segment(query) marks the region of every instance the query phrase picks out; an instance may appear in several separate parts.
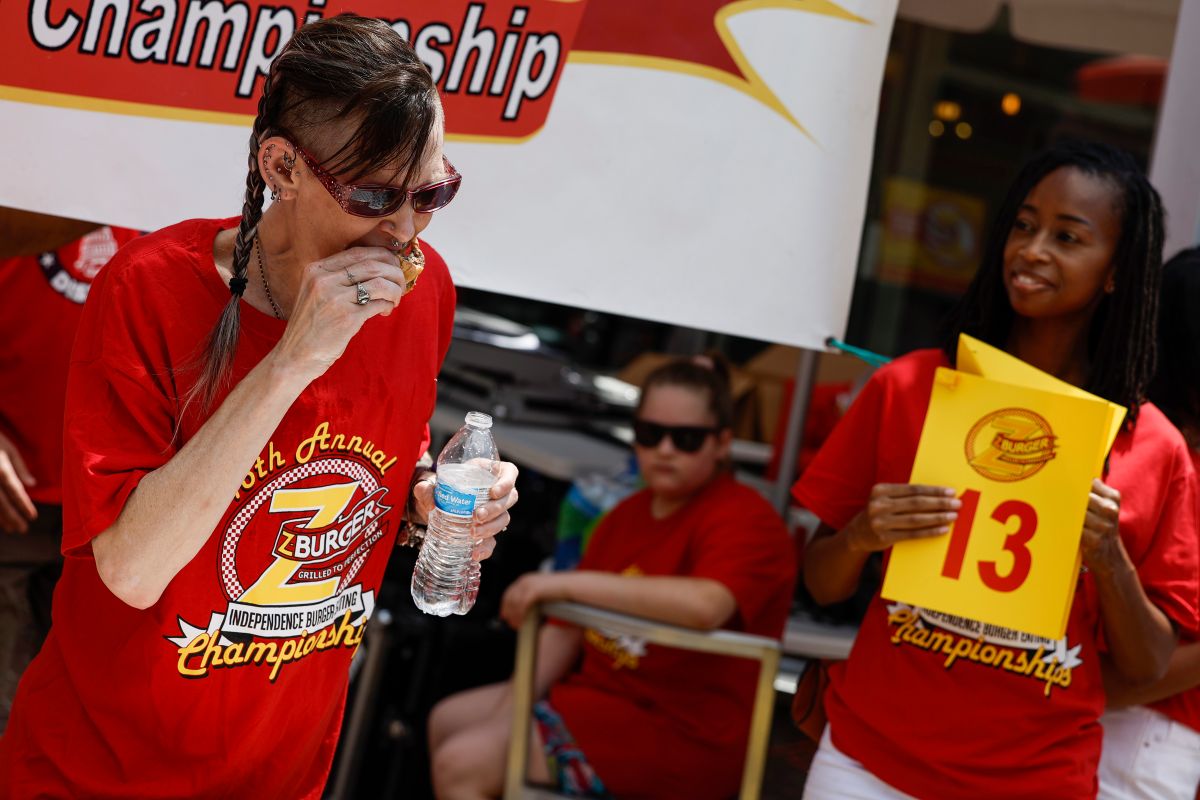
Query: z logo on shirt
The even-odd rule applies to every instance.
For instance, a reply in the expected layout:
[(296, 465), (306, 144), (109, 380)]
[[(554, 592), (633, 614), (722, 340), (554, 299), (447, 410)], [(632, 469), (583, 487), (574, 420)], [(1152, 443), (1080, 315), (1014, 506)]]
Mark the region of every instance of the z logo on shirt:
[(187, 677), (205, 677), (213, 667), (232, 667), (263, 663), (271, 667), (269, 678), (274, 682), (281, 668), (314, 652), (343, 646), (357, 648), (374, 607), (374, 593), (354, 580), (389, 526), (383, 518), (392, 507), (383, 502), (389, 489), (379, 485), (375, 466), (350, 455), (315, 459), (286, 470), (264, 483), (235, 507), (220, 536), (218, 573), (227, 602), (225, 609), (213, 611), (207, 626), (199, 627), (179, 619), (181, 636), (166, 637), (179, 648), (178, 672)]

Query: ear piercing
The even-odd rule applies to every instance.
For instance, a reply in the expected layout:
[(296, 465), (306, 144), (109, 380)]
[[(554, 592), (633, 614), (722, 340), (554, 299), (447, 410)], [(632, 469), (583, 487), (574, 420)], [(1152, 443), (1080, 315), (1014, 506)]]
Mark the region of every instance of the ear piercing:
[[(264, 170), (269, 170), (269, 162), (275, 147), (274, 142), (266, 146), (262, 161)], [(280, 200), (281, 195), (278, 187), (272, 179), (269, 196), (272, 202), (276, 202)], [(287, 163), (287, 157), (285, 154), (283, 162)], [(282, 173), (282, 168), (275, 171)]]

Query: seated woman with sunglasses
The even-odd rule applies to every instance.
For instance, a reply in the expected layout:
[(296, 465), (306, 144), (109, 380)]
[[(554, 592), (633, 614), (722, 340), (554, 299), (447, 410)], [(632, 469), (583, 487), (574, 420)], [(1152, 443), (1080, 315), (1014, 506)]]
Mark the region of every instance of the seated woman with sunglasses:
[[(721, 628), (780, 637), (789, 608), (795, 574), (794, 552), (782, 521), (758, 493), (736, 482), (727, 469), (731, 440), (732, 403), (727, 378), (711, 366), (678, 360), (653, 371), (645, 381), (635, 427), (635, 452), (647, 487), (619, 504), (599, 523), (577, 572), (524, 575), (506, 591), (501, 614), (515, 628), (535, 601), (567, 600), (697, 629)], [(627, 637), (551, 623), (542, 628), (537, 649), (535, 722), (530, 745), (529, 780), (553, 784), (573, 796), (636, 798), (721, 798), (735, 794), (744, 760), (757, 666), (744, 660), (672, 650)], [(509, 683), (473, 689), (443, 700), (432, 712), (429, 731), (435, 789), (440, 800), (498, 797), (501, 793), (511, 720)]]
[[(319, 797), (325, 784), (338, 737), (351, 658), (364, 634), (396, 535), (431, 507), (430, 486), (417, 462), (425, 452), (437, 374), (451, 335), (455, 293), (444, 263), (416, 237), (454, 196), (461, 179), (442, 155), (443, 117), (433, 79), (407, 43), (382, 21), (343, 15), (302, 26), (275, 60), (265, 84), (249, 144), (249, 171), (241, 218), (186, 221), (133, 242), (116, 255), (94, 283), (79, 329), (69, 379), (65, 430), (63, 572), (54, 600), (52, 631), (18, 689), (7, 734), (0, 742), (0, 783), (6, 797)], [(491, 499), (477, 511), (478, 558), (488, 555), (515, 499), (513, 465), (502, 465)], [(264, 190), (274, 201), (263, 211)]]

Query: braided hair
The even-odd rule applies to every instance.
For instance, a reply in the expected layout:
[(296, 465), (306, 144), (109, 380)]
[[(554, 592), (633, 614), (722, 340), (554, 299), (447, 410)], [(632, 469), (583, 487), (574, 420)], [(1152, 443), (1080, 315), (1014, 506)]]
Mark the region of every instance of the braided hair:
[(1164, 265), (1163, 271), (1158, 345), (1159, 351), (1158, 369), (1149, 389), (1149, 397), (1177, 427), (1195, 432), (1200, 429), (1200, 314), (1196, 313), (1200, 306), (1200, 247), (1192, 247), (1177, 254)]
[(979, 270), (944, 325), (943, 348), (953, 364), (955, 360), (958, 336), (963, 332), (998, 347), (1006, 347), (1014, 316), (1003, 282), (1005, 243), (1016, 220), (1020, 206), (1037, 184), (1054, 171), (1067, 166), (1108, 181), (1116, 190), (1122, 230), (1113, 256), (1115, 290), (1103, 296), (1089, 327), (1087, 346), (1090, 368), (1084, 389), (1127, 408), (1130, 424), (1135, 422), (1155, 368), (1157, 318), (1164, 235), (1163, 210), (1160, 197), (1131, 155), (1122, 149), (1096, 142), (1067, 141), (1042, 151), (1025, 164), (1007, 193), (992, 226)]
[[(382, 20), (344, 14), (303, 25), (274, 60), (264, 83), (248, 145), (248, 168), (241, 218), (235, 238), (230, 297), (210, 335), (200, 365), (200, 374), (186, 397), (185, 407), (198, 399), (207, 410), (229, 382), (240, 329), (240, 298), (246, 286), (249, 264), (263, 211), (264, 181), (257, 158), (262, 141), (274, 135), (296, 136), (307, 150), (319, 153), (325, 168), (350, 183), (372, 173), (391, 168), (402, 185), (412, 184), (441, 115), (436, 88), (429, 72), (406, 41)], [(335, 149), (327, 148), (323, 127), (332, 122), (351, 123), (354, 131)]]

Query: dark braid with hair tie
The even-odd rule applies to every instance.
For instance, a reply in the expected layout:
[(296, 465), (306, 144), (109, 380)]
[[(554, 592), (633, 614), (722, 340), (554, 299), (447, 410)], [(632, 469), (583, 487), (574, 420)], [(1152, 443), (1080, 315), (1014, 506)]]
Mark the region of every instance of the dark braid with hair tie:
[(249, 138), (248, 171), (241, 221), (236, 235), (233, 259), (233, 270), (235, 277), (244, 277), (247, 272), (257, 226), (262, 216), (265, 185), (258, 163), (258, 152), (262, 138), (272, 128), (271, 110), (273, 69), (265, 80), (257, 111), (254, 127)]
[(231, 296), (208, 340), (202, 371), (196, 383), (189, 392), (185, 401), (186, 408), (198, 397), (206, 410), (211, 407), (217, 395), (229, 379), (240, 332), (240, 300), (248, 283), (247, 272), (257, 227), (262, 216), (265, 183), (258, 166), (258, 152), (261, 139), (273, 126), (273, 104), (278, 93), (271, 93), (273, 68), (265, 80), (254, 125), (248, 141), (248, 171), (240, 224), (236, 235), (232, 264), (233, 276), (229, 283)]

